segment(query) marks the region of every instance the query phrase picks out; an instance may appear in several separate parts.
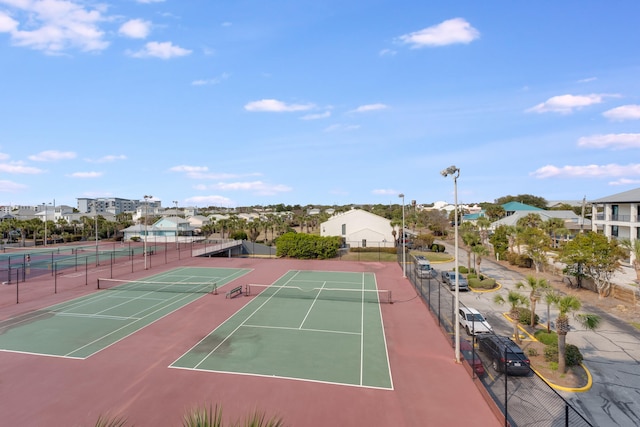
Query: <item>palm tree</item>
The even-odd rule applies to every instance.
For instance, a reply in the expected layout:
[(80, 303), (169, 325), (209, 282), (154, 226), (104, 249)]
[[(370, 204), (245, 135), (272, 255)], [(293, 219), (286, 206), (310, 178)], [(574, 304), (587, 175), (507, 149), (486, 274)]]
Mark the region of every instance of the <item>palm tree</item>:
[(547, 306), (547, 333), (551, 332), (550, 331), (550, 306), (556, 304), (560, 296), (556, 290), (552, 288), (546, 288), (544, 295), (544, 301)]
[[(569, 318), (568, 314), (578, 311), (581, 307), (581, 302), (574, 296), (569, 295), (558, 298), (554, 305), (555, 305), (559, 312), (556, 322), (556, 331), (558, 335), (558, 370), (562, 373), (566, 373), (566, 362), (565, 358), (566, 352), (566, 336), (570, 329)], [(599, 316), (592, 314), (578, 314), (573, 317), (584, 327), (589, 330), (594, 330), (599, 326), (601, 319)]]
[(638, 280), (640, 280), (640, 239), (631, 240), (627, 238), (624, 238), (619, 240), (620, 245), (629, 251), (630, 260), (635, 270), (636, 274)]
[(480, 245), (480, 236), (477, 231), (473, 230), (468, 230), (470, 231), (463, 232), (461, 236), (460, 236), (462, 241), (464, 245), (465, 250), (467, 253), (467, 263), (468, 263), (467, 267), (470, 272), (471, 270), (471, 254), (473, 249), (476, 245)]
[(488, 249), (484, 246), (482, 244), (478, 244), (478, 245), (473, 246), (472, 251), (473, 252), (476, 259), (476, 272), (479, 277), (480, 274), (480, 267), (483, 256), (488, 256), (490, 253)]
[(481, 241), (482, 244), (486, 244), (488, 243), (488, 239), (489, 229), (492, 223), (490, 219), (485, 216), (482, 216), (477, 219), (476, 224), (479, 230)]
[(518, 326), (520, 314), (520, 309), (529, 305), (529, 301), (526, 296), (516, 291), (510, 290), (509, 289), (506, 300), (503, 296), (499, 294), (494, 296), (494, 302), (500, 305), (507, 303), (511, 306), (509, 312), (509, 316), (512, 320), (513, 324), (515, 341), (519, 344), (521, 343), (520, 335), (518, 330)]
[(535, 326), (535, 313), (536, 303), (541, 296), (542, 291), (551, 287), (546, 279), (538, 279), (530, 275), (526, 277), (526, 282), (519, 282), (515, 284), (517, 289), (526, 288), (529, 290), (530, 309), (531, 315), (530, 326), (533, 327)]

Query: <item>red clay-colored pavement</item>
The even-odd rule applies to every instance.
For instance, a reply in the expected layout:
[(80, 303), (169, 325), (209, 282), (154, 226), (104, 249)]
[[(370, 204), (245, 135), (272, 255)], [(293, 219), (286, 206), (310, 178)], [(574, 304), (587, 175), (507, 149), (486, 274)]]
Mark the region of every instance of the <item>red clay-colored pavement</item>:
[[(450, 345), (396, 263), (374, 263), (231, 258), (189, 258), (174, 261), (132, 274), (120, 272), (117, 278), (138, 278), (180, 266), (201, 266), (254, 269), (232, 284), (271, 283), (290, 270), (368, 271), (375, 272), (379, 288), (392, 290), (395, 303), (381, 305), (394, 389), (383, 390), (263, 377), (182, 370), (167, 367), (248, 301), (246, 296), (226, 300), (224, 294), (207, 295), (85, 360), (78, 360), (5, 352), (0, 352), (0, 426), (93, 426), (100, 415), (125, 416), (131, 426), (180, 426), (185, 412), (196, 406), (221, 405), (225, 420), (235, 421), (255, 410), (282, 417), (287, 426), (497, 426), (502, 424), (495, 416), (463, 366), (455, 363)], [(53, 278), (49, 276), (19, 284), (25, 292), (25, 301), (15, 305), (15, 285), (0, 287), (0, 320), (95, 291), (95, 276), (106, 274), (91, 272), (90, 286), (83, 286), (86, 277), (79, 275), (77, 286), (68, 286), (55, 295), (50, 292), (39, 294), (43, 288), (50, 289)]]

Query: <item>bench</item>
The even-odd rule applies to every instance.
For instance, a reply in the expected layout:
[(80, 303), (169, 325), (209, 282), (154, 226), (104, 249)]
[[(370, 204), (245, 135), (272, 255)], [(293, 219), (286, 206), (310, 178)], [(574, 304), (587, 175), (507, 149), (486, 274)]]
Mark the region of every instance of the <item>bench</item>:
[(242, 286), (238, 286), (226, 292), (226, 298), (234, 298), (234, 297), (243, 293), (242, 288)]

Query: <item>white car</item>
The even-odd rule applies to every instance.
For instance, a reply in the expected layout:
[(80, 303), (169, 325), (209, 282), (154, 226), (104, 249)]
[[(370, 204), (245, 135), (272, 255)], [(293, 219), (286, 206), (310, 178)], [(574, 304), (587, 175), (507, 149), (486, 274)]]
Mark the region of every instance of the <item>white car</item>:
[(464, 307), (459, 308), (459, 322), (462, 327), (464, 327), (468, 335), (474, 335), (491, 334), (493, 331), (491, 326), (480, 312), (474, 308)]

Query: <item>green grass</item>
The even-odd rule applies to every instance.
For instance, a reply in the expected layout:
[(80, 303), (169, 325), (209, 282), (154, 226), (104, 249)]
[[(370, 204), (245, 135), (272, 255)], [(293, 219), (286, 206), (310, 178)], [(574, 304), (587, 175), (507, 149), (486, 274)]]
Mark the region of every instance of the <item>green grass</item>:
[[(350, 252), (345, 254), (340, 257), (341, 260), (350, 261), (380, 262), (397, 262), (398, 258), (397, 254), (393, 254), (380, 252)], [(408, 263), (410, 261), (409, 257), (406, 258)]]
[(454, 258), (451, 254), (439, 252), (430, 252), (414, 251), (409, 252), (414, 255), (421, 255), (431, 262), (449, 262), (454, 260)]
[(640, 329), (640, 323), (636, 322), (631, 322), (631, 325), (637, 329)]

